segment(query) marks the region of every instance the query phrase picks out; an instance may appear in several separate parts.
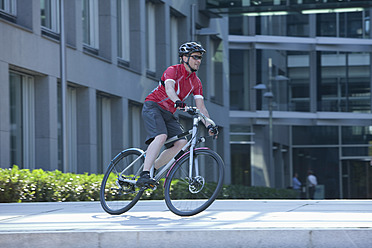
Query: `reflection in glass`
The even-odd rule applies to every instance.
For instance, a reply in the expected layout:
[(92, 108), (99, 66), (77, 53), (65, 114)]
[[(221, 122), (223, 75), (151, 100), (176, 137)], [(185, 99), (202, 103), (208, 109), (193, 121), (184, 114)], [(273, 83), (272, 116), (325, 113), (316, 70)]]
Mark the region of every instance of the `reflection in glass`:
[(369, 67), (370, 63), (370, 53), (357, 53), (335, 52), (319, 52), (320, 60), (318, 67), (322, 77), (318, 81), (318, 111), (345, 112), (355, 112), (370, 113), (371, 109), (370, 104), (370, 71)]

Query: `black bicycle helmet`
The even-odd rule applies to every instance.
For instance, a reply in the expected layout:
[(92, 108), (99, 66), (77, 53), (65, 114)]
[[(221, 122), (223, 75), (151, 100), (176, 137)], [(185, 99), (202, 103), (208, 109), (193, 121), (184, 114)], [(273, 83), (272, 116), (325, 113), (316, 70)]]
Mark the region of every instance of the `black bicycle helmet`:
[(188, 42), (183, 44), (179, 47), (179, 57), (181, 57), (185, 55), (190, 55), (190, 54), (195, 52), (199, 52), (203, 54), (207, 51), (199, 44), (195, 42)]

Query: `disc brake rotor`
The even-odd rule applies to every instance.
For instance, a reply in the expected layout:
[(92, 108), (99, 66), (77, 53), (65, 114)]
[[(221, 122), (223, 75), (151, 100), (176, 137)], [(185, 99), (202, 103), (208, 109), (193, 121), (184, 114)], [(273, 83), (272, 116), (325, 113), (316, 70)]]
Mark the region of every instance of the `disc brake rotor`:
[(196, 176), (198, 177), (193, 178), (190, 183), (189, 186), (189, 190), (190, 192), (195, 194), (198, 193), (204, 188), (205, 182), (204, 178), (200, 176)]

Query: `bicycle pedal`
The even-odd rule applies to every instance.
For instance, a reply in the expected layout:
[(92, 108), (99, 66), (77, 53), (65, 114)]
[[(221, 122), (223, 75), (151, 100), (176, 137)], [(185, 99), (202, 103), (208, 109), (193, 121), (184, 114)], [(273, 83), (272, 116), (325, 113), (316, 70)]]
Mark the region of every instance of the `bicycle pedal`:
[(158, 182), (154, 183), (149, 183), (147, 186), (152, 189), (156, 189), (159, 184)]

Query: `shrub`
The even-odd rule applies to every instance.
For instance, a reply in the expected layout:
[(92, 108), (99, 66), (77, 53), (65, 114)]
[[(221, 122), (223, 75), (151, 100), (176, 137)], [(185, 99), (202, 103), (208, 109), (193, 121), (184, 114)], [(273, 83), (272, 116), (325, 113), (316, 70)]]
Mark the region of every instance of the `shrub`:
[(219, 196), (219, 198), (224, 199), (296, 199), (297, 194), (294, 190), (288, 189), (278, 189), (266, 187), (260, 187), (254, 186), (252, 187), (240, 185), (228, 185), (223, 187), (222, 191)]
[(39, 169), (31, 171), (27, 169), (20, 169), (15, 165), (12, 169), (0, 169), (0, 202), (46, 202), (69, 201), (92, 201), (99, 200), (100, 183), (104, 175), (63, 173), (57, 170), (52, 172)]
[[(60, 171), (44, 171), (41, 169), (32, 170), (24, 169), (19, 169), (16, 165), (12, 168), (6, 169), (0, 169), (0, 202), (4, 203), (11, 202), (51, 202), (74, 201), (99, 201), (100, 186), (103, 177), (102, 173), (98, 175), (85, 173), (86, 174), (63, 173)], [(296, 194), (293, 190), (285, 189), (277, 189), (265, 187), (251, 187), (239, 185), (224, 185), (218, 199), (296, 199)], [(164, 187), (163, 189), (164, 178), (155, 191), (151, 190), (146, 190), (141, 199), (149, 199), (156, 200), (164, 199)], [(178, 187), (177, 182), (171, 185), (176, 188)], [(115, 185), (115, 178), (111, 178), (113, 185)], [(181, 195), (178, 197), (185, 197)]]

